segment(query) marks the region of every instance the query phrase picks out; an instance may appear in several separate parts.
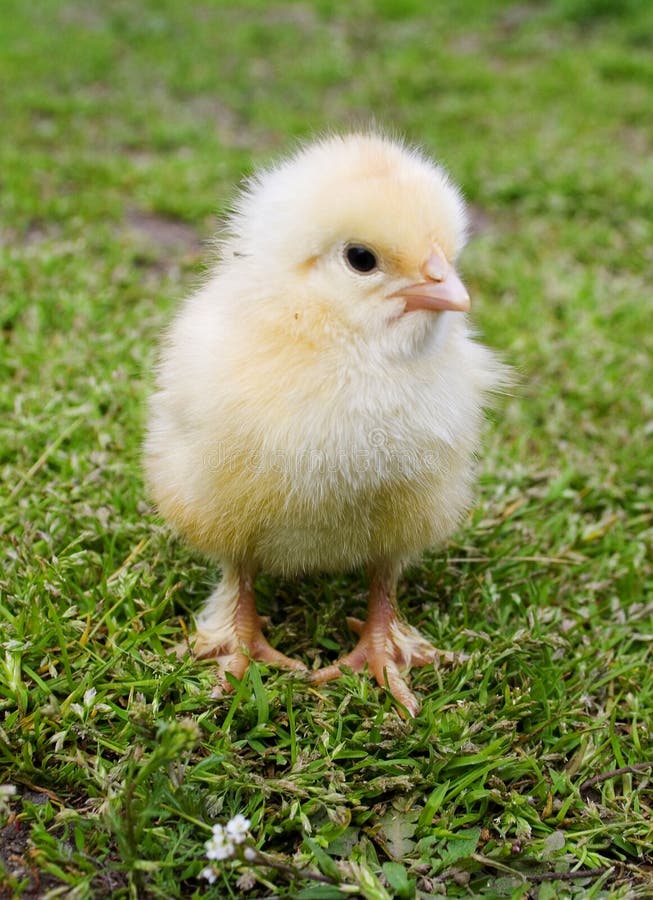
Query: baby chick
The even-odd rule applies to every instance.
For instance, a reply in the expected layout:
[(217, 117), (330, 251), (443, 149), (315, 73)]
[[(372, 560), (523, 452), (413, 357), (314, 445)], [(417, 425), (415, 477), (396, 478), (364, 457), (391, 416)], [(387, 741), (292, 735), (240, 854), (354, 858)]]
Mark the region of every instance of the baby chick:
[(416, 151), (384, 136), (368, 133), (324, 138), (303, 148), (281, 163), (254, 176), (238, 197), (220, 245), (220, 258), (205, 284), (185, 302), (167, 334), (152, 402), (145, 457), (149, 486), (163, 516), (196, 547), (220, 562), (223, 577), (197, 618), (192, 648), (197, 657), (215, 659), (221, 671), (242, 677), (251, 658), (300, 670), (304, 665), (269, 646), (255, 607), (254, 584), (258, 571), (287, 575), (368, 568), (370, 582), (368, 621), (348, 620), (360, 639), (352, 652), (309, 677), (319, 683), (339, 676), (343, 665), (360, 672), (366, 667), (412, 715), (419, 707), (401, 671), (436, 660), (441, 653), (399, 616), (395, 598), (400, 570), (427, 548), (443, 543), (468, 508), (484, 397), (502, 381), (502, 367), (490, 351), (471, 339), (465, 315), (471, 301), (453, 265), (465, 239), (466, 217), (462, 198), (441, 168)]

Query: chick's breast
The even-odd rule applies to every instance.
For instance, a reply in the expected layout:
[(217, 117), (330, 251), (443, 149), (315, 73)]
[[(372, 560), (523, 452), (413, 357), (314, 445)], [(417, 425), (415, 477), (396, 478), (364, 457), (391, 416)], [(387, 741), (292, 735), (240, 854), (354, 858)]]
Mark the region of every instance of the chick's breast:
[(406, 560), (446, 538), (469, 504), (472, 460), (481, 414), (482, 396), (492, 368), (489, 353), (469, 338), (464, 322), (454, 314), (442, 316), (439, 337), (409, 359), (382, 359), (354, 341), (344, 342), (314, 322), (294, 331), (294, 315), (280, 329), (249, 315), (237, 297), (237, 281), (224, 275), (215, 277), (199, 294), (188, 300), (172, 326), (160, 365), (158, 390), (153, 396), (150, 428), (146, 446), (146, 468), (151, 490), (164, 516), (197, 547), (223, 561), (246, 562), (271, 573), (346, 570), (371, 561)]

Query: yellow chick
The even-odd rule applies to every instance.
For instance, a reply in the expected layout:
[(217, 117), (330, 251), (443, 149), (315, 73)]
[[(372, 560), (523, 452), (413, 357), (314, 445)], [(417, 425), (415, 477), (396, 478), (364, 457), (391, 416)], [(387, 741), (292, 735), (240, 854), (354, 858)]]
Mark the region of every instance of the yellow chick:
[(220, 244), (220, 258), (204, 285), (184, 303), (165, 339), (144, 452), (148, 482), (162, 515), (195, 546), (219, 562), (223, 577), (197, 618), (191, 647), (198, 658), (215, 658), (220, 670), (242, 677), (251, 658), (300, 670), (305, 666), (269, 646), (255, 606), (254, 583), (258, 571), (286, 575), (368, 568), (370, 583), (368, 621), (349, 620), (360, 639), (352, 652), (308, 677), (319, 683), (339, 676), (344, 665), (356, 671), (369, 670), (412, 715), (419, 705), (402, 677), (403, 670), (435, 661), (441, 653), (400, 617), (394, 596), (401, 569), (425, 550), (446, 540), (468, 508), (484, 398), (502, 380), (502, 366), (490, 351), (471, 338), (465, 315), (470, 299), (454, 265), (465, 239), (466, 217), (462, 198), (442, 169), (416, 150), (373, 132), (318, 139), (270, 169), (256, 173), (238, 197)]

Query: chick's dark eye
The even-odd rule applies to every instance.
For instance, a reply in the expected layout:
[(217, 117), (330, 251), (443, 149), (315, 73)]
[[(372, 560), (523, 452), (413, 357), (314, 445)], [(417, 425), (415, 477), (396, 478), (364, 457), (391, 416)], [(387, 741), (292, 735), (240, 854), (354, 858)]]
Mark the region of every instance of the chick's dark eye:
[(378, 262), (374, 253), (366, 247), (359, 245), (349, 245), (346, 249), (345, 255), (347, 261), (351, 268), (357, 272), (366, 274), (375, 270), (378, 266)]

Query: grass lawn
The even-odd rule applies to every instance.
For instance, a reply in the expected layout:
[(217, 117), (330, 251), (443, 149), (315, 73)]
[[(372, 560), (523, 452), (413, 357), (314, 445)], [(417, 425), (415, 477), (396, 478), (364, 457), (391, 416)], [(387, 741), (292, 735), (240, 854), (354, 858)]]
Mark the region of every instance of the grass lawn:
[[(315, 2), (128, 0), (3, 0), (0, 10), (0, 474), (0, 783), (16, 789), (0, 789), (0, 897), (41, 897), (390, 898), (653, 898), (653, 726), (651, 505), (653, 220), (653, 5), (645, 0), (521, 2), (402, 0)], [(405, 133), (445, 163), (473, 206), (474, 235), (461, 261), (479, 331), (519, 372), (521, 384), (492, 414), (480, 463), (478, 504), (458, 534), (405, 577), (400, 601), (408, 617), (439, 646), (468, 652), (469, 660), (451, 668), (416, 670), (411, 681), (424, 706), (415, 721), (402, 721), (389, 698), (368, 679), (350, 674), (318, 691), (289, 675), (254, 665), (233, 695), (213, 700), (211, 666), (166, 655), (216, 579), (216, 569), (170, 536), (145, 496), (139, 460), (145, 409), (159, 333), (202, 272), (217, 218), (241, 174), (316, 130), (372, 119)], [(365, 610), (364, 580), (356, 575), (294, 582), (259, 580), (260, 611), (271, 616), (270, 641), (314, 666), (353, 644), (343, 617)], [(226, 861), (213, 885), (200, 877), (211, 826), (239, 813), (251, 819), (251, 840), (277, 868)]]

